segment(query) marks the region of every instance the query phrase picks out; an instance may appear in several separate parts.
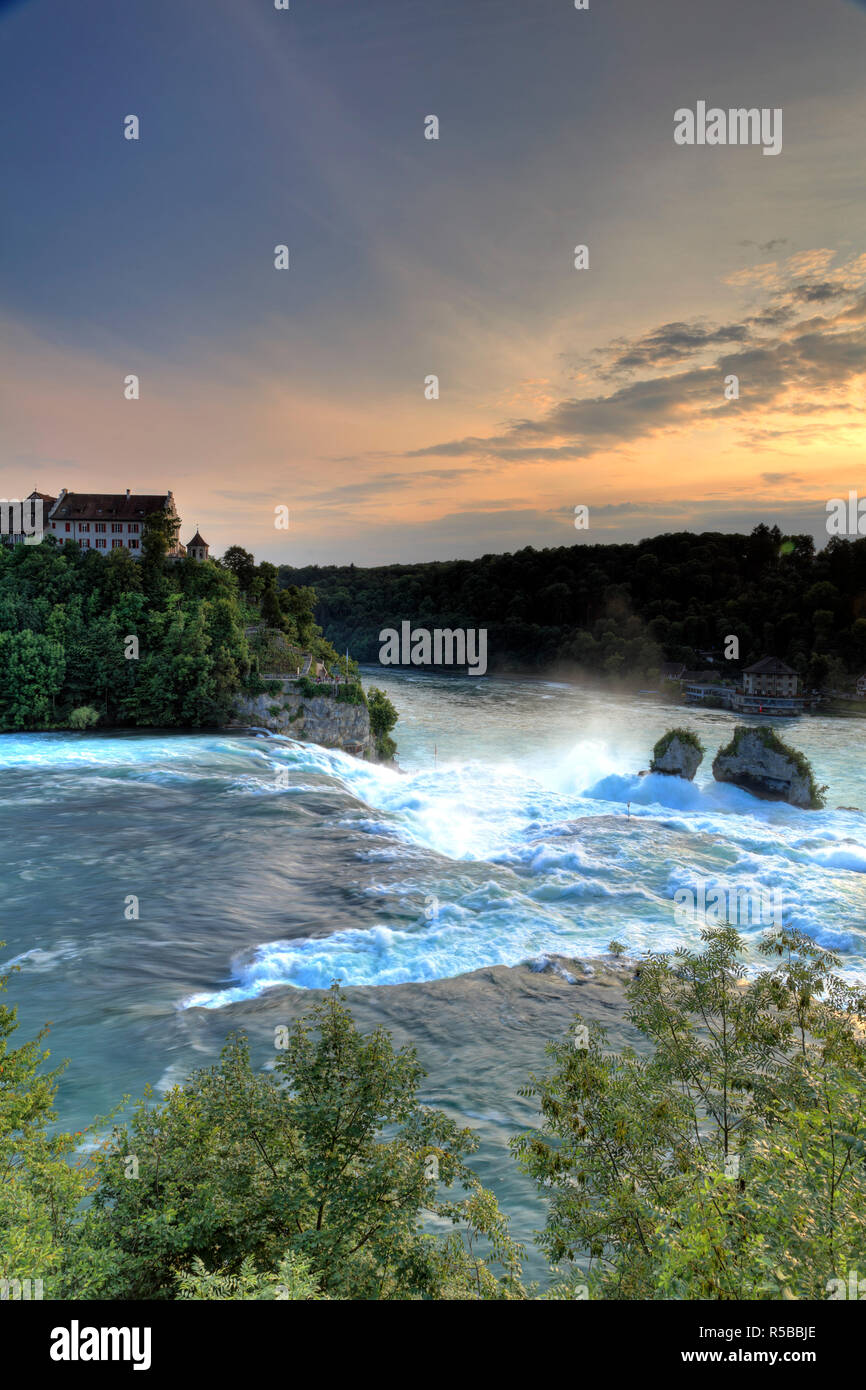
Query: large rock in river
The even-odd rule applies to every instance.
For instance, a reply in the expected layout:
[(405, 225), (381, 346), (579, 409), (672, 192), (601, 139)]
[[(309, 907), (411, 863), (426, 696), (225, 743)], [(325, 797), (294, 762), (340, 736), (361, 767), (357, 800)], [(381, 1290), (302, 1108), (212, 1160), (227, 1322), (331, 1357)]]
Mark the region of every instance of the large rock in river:
[(691, 731), (683, 729), (674, 729), (668, 731), (655, 745), (650, 766), (650, 772), (678, 776), (692, 781), (704, 755), (704, 749), (699, 739)]
[(733, 783), (761, 798), (786, 801), (799, 807), (818, 809), (824, 804), (823, 789), (816, 786), (809, 762), (802, 753), (785, 745), (772, 728), (737, 726), (730, 744), (718, 751), (712, 769), (715, 780)]
[(302, 741), (314, 742), (328, 748), (337, 748), (368, 760), (376, 760), (375, 739), (371, 730), (369, 711), (366, 703), (349, 703), (337, 700), (332, 689), (322, 688), (322, 693), (309, 697), (300, 691), (295, 680), (288, 676), (270, 679), (271, 691), (257, 695), (240, 695), (236, 701), (233, 719), (229, 725), (255, 726)]

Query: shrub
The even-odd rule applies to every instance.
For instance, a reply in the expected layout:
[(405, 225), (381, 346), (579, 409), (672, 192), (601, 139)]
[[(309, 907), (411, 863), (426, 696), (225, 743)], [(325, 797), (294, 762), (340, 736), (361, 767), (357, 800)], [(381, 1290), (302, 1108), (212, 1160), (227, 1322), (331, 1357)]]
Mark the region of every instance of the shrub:
[(366, 698), (370, 715), (371, 731), (375, 737), (377, 754), (383, 761), (390, 761), (396, 753), (396, 744), (390, 737), (390, 731), (397, 722), (399, 716), (395, 706), (383, 691), (376, 687), (371, 687)]
[(98, 710), (91, 706), (82, 706), (73, 710), (69, 716), (69, 728), (77, 730), (82, 730), (94, 727), (98, 724), (101, 716)]
[(512, 1141), (522, 1166), (537, 1182), (550, 1211), (541, 1244), (570, 1287), (588, 1281), (592, 1298), (689, 1300), (819, 1298), (862, 1259), (866, 1226), (866, 1111), (866, 992), (847, 986), (831, 972), (838, 961), (800, 933), (785, 930), (765, 937), (760, 949), (778, 964), (743, 982), (743, 944), (733, 927), (704, 930), (702, 951), (650, 956), (628, 988), (629, 1020), (651, 1046), (651, 1056), (609, 1049), (606, 1030), (589, 1022), (589, 1047), (576, 1049), (572, 1038), (549, 1047), (555, 1070), (523, 1092), (539, 1098), (544, 1128)]
[(705, 748), (698, 736), (690, 730), (678, 727), (667, 731), (654, 745), (652, 763), (654, 764), (664, 756), (674, 739), (695, 749), (703, 756), (705, 752)]
[[(218, 1065), (197, 1071), (159, 1106), (144, 1101), (95, 1158), (98, 1183), (94, 1201), (79, 1225), (74, 1296), (139, 1299), (183, 1297), (274, 1297), (274, 1285), (289, 1284), (289, 1297), (371, 1300), (433, 1298), (499, 1299), (523, 1296), (516, 1246), (492, 1194), (484, 1190), (463, 1159), (478, 1145), (474, 1135), (441, 1112), (420, 1105), (417, 1095), (423, 1074), (412, 1047), (396, 1049), (387, 1031), (361, 1035), (337, 987), (292, 1027), (272, 1071), (254, 1069), (245, 1039), (230, 1038)], [(138, 1157), (137, 1181), (127, 1180), (127, 1158)], [(482, 1260), (470, 1244), (481, 1239), (489, 1254)], [(431, 1235), (429, 1217), (437, 1229), (453, 1227), (451, 1235)]]
[(336, 696), (337, 701), (357, 705), (366, 705), (367, 701), (362, 688), (358, 683), (346, 683), (338, 685)]

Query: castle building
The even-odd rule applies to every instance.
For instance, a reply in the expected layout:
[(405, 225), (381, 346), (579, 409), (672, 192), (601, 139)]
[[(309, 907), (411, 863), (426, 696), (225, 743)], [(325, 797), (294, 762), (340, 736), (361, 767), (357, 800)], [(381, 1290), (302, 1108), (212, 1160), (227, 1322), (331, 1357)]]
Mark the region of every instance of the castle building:
[[(132, 494), (128, 488), (124, 494), (95, 494), (62, 490), (57, 498), (34, 489), (21, 505), (24, 529), (8, 532), (7, 539), (13, 544), (38, 542), (45, 535), (53, 535), (58, 542), (74, 541), (84, 550), (92, 549), (102, 552), (124, 548), (135, 558), (140, 557), (145, 522), (148, 516), (164, 511), (180, 523), (172, 491), (162, 494)], [(207, 560), (209, 546), (197, 532), (187, 548), (177, 542), (169, 554), (169, 558), (179, 559), (189, 552), (195, 560)]]
[(126, 548), (135, 555), (140, 553), (144, 522), (149, 515), (162, 511), (177, 519), (177, 513), (172, 492), (159, 495), (133, 495), (128, 488), (124, 494), (96, 494), (69, 492), (64, 488), (48, 515), (45, 529), (61, 541), (74, 540), (84, 549), (104, 550)]

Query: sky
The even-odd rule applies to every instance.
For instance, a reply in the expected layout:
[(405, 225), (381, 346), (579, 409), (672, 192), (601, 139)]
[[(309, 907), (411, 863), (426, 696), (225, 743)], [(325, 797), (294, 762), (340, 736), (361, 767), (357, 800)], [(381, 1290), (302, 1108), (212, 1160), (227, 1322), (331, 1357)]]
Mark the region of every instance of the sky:
[[(271, 0), (20, 0), (0, 3), (0, 493), (10, 499), (38, 490), (174, 492), (187, 541), (198, 527), (216, 554), (237, 543), (278, 564), (373, 564), (471, 556), (537, 546), (631, 540), (674, 530), (749, 530), (761, 520), (826, 541), (826, 501), (866, 487), (863, 426), (866, 361), (865, 4), (842, 0), (592, 0), (582, 12), (569, 0), (300, 0), (279, 11)], [(675, 144), (675, 110), (707, 106), (782, 109), (782, 152), (765, 157), (760, 146)], [(575, 506), (589, 507), (589, 529), (575, 531)], [(139, 140), (123, 138), (127, 115), (139, 117)], [(439, 140), (424, 139), (427, 116), (438, 116)], [(124, 380), (139, 377), (139, 400), (125, 399)], [(275, 269), (276, 246), (289, 247), (289, 269)], [(575, 269), (575, 246), (588, 246), (589, 268)], [(288, 508), (289, 529), (275, 527), (276, 508)], [(738, 377), (739, 398), (725, 398), (728, 377)]]

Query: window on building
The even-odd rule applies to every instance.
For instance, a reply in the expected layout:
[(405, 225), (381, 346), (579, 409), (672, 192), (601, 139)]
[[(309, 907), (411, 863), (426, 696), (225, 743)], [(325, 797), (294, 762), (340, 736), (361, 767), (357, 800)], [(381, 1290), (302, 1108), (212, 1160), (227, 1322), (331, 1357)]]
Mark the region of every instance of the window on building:
[(97, 538), (95, 543), (97, 548), (106, 548), (107, 544), (105, 538)]
[(65, 530), (67, 533), (70, 532), (71, 528), (71, 523), (66, 521), (65, 526)]
[(112, 539), (112, 548), (117, 548), (122, 547), (123, 543), (121, 539)]
[(86, 522), (80, 522), (79, 525), (79, 530), (82, 532), (90, 532), (90, 524)]
[(139, 523), (130, 523), (128, 527), (129, 533), (134, 534), (138, 534), (139, 530)]
[(129, 549), (135, 549), (139, 548), (139, 540), (132, 538), (129, 541)]
[(95, 531), (98, 533), (104, 533), (106, 530), (106, 524), (102, 522), (95, 522)]

